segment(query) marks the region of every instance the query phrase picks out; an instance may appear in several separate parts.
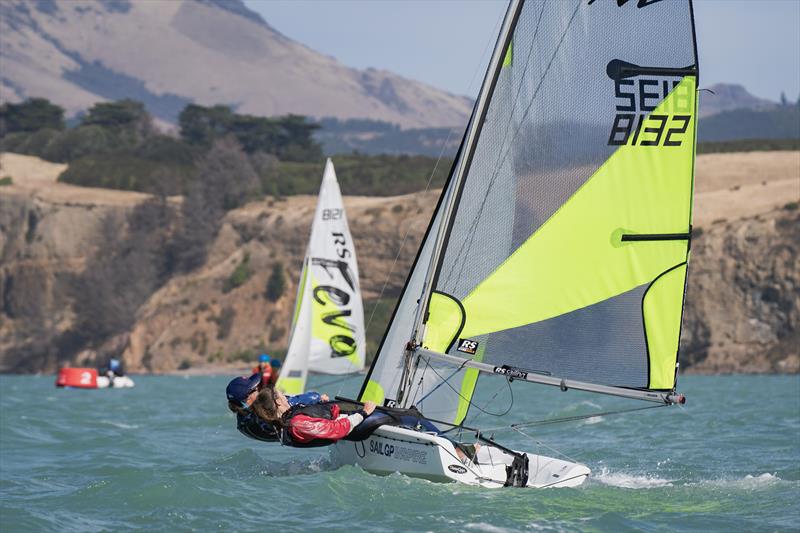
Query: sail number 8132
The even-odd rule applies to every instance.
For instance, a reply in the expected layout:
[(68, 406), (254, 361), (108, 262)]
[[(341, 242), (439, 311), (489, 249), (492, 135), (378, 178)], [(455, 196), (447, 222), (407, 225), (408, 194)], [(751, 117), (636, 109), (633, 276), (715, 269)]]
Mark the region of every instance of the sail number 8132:
[(616, 115), (612, 126), (608, 144), (618, 146), (624, 145), (653, 146), (681, 146), (683, 139), (675, 137), (685, 135), (691, 119), (691, 115), (672, 115), (674, 116), (652, 114), (652, 115), (620, 113)]

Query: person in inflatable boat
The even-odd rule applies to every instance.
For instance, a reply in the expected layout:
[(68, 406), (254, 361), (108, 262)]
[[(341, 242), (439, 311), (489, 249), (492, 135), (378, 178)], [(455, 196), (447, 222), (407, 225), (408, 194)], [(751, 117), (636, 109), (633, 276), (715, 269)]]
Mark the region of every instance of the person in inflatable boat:
[[(272, 424), (256, 416), (251, 408), (262, 386), (272, 386), (263, 382), (261, 373), (255, 373), (248, 377), (244, 376), (235, 378), (230, 381), (226, 389), (229, 410), (235, 413), (237, 418), (237, 428), (243, 435), (257, 440), (270, 441), (278, 440), (278, 433)], [(328, 395), (312, 392), (286, 397), (291, 406), (301, 405), (312, 405), (328, 401)]]
[(98, 373), (101, 375), (105, 375), (109, 380), (109, 386), (113, 387), (115, 377), (121, 377), (125, 375), (125, 371), (124, 370), (121, 362), (117, 359), (111, 358), (106, 366), (100, 369)]

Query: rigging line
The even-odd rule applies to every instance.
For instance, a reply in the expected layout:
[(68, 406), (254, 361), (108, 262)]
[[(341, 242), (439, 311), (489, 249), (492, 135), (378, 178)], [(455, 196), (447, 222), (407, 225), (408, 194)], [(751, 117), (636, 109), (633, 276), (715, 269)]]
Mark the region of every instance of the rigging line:
[[(415, 405), (416, 397), (423, 383), (425, 371), (425, 369), (423, 369), (413, 395), (411, 399), (410, 405)], [(426, 367), (430, 367), (430, 363), (428, 359), (426, 359)]]
[[(541, 87), (565, 38), (567, 33), (573, 22), (581, 4), (580, 0), (576, 5), (572, 15), (560, 38), (559, 42), (554, 51), (543, 74), (541, 76), (528, 105), (520, 118), (519, 123), (512, 136), (512, 140), (516, 138), (529, 113)], [(502, 154), (502, 156), (498, 155), (498, 159), (486, 190), (486, 194), (471, 224), (471, 228), (477, 227), (477, 220), (481, 217), (490, 191), (499, 174), (499, 170), (506, 160), (511, 149), (510, 144)], [(511, 129), (507, 129), (503, 139), (507, 138), (507, 133)], [(464, 242), (462, 249), (466, 244)]]
[[(421, 403), (422, 402), (458, 373), (463, 369), (465, 365), (468, 360), (464, 359), (466, 360), (443, 381), (442, 381), (418, 401)], [(426, 358), (426, 368), (430, 368), (430, 362)], [(422, 380), (422, 376), (420, 379), (420, 385)], [(424, 376), (424, 369), (423, 374)]]
[(526, 437), (532, 441), (536, 444), (545, 448), (565, 458), (571, 462), (581, 464), (578, 460), (573, 458), (566, 454), (550, 446), (530, 435), (517, 428), (511, 428), (515, 431)]
[(482, 430), (484, 432), (490, 432), (510, 429), (516, 431), (521, 427), (530, 427), (548, 425), (575, 421), (603, 416), (609, 416), (618, 414), (622, 414), (656, 408), (667, 407), (669, 404), (659, 404), (619, 410), (600, 412), (589, 413), (581, 415), (550, 419), (543, 419), (532, 421), (522, 422), (505, 426), (501, 426)]
[[(513, 407), (514, 401), (513, 390), (509, 378), (506, 376), (505, 382), (508, 387), (511, 401), (511, 406), (509, 407), (509, 411)], [(483, 405), (484, 410), (488, 405), (492, 403), (503, 388), (502, 384), (497, 390), (493, 396)], [(479, 413), (470, 423), (474, 425), (483, 413)]]
[[(512, 103), (512, 109), (508, 116), (512, 119), (524, 84), (521, 82), (525, 79), (535, 46), (534, 46), (539, 29), (546, 2), (542, 2), (542, 7), (539, 14), (529, 50), (523, 70), (520, 76), (520, 83), (518, 87)], [(470, 249), (474, 240), (475, 230), (482, 215), (483, 207), (486, 202), (483, 202), (479, 211), (474, 218), (467, 232), (470, 236), (470, 245), (463, 244), (452, 262), (457, 263), (465, 249)], [(497, 174), (497, 165), (495, 165), (495, 174), (491, 179), (487, 187), (486, 195), (487, 197)], [(511, 126), (510, 121), (499, 146), (503, 146)], [(456, 279), (460, 279), (464, 269), (466, 262), (463, 262), (459, 271), (459, 273)], [(452, 276), (452, 269), (445, 281), (445, 284), (449, 283)], [(511, 41), (513, 44), (513, 35)]]
[[(411, 229), (410, 224), (406, 230), (397, 253), (387, 274), (380, 292), (371, 312), (365, 328), (365, 332), (369, 329), (376, 312), (379, 303), (382, 298), (392, 274), (406, 242)], [(452, 126), (449, 130), (433, 169), (427, 181), (423, 193), (427, 193), (430, 189), (432, 181), (440, 162), (456, 128)], [(491, 38), (485, 47), (481, 56), (481, 60), (476, 68), (468, 85), (468, 92), (472, 89), (478, 74), (481, 70), (480, 66), (486, 56), (487, 50), (491, 48)], [(496, 21), (494, 29), (496, 30), (501, 23), (502, 17)], [(497, 32), (492, 32), (493, 35)]]
[[(513, 406), (513, 397), (508, 409), (502, 413), (493, 413), (485, 410), (478, 406), (473, 403), (471, 399), (465, 397), (440, 375), (433, 366), (428, 366), (443, 382), (445, 384), (462, 399), (468, 402), (469, 405), (488, 415), (497, 417), (501, 417), (505, 415), (510, 411)], [(452, 424), (454, 427), (458, 427), (458, 425)]]

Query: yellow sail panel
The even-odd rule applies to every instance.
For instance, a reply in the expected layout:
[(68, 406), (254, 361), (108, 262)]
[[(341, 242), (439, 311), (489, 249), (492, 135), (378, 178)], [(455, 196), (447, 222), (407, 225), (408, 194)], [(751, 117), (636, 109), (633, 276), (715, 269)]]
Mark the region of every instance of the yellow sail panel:
[(350, 311), (346, 309), (335, 300), (337, 294), (332, 289), (324, 290), (329, 286), (321, 284), (312, 274), (312, 337), (321, 344), (329, 346), (331, 351), (346, 355), (338, 355), (347, 359), (357, 368), (361, 365), (356, 338), (354, 332), (354, 328), (350, 323)]
[(307, 276), (308, 270), (307, 265), (307, 261), (304, 261), (300, 279), (300, 282), (297, 294), (295, 305), (295, 309), (293, 315), (291, 328), (294, 329), (297, 319), (299, 313), (303, 302), (303, 298)]
[(651, 284), (644, 296), (643, 310), (650, 364), (649, 379), (649, 389), (671, 389), (674, 383), (675, 371), (675, 363), (678, 351), (685, 279), (686, 279), (686, 263), (664, 273)]
[(302, 394), (304, 392), (305, 384), (305, 379), (285, 377), (281, 376), (276, 384), (276, 388), (285, 394), (292, 395)]
[(514, 40), (510, 41), (503, 60), (502, 67), (510, 67), (513, 63), (513, 41)]
[(451, 344), (457, 340), (456, 338), (464, 322), (463, 310), (459, 302), (451, 296), (440, 292), (434, 292), (431, 296), (429, 307), (430, 314), (423, 344), (430, 349), (441, 352), (446, 352)]
[(385, 393), (382, 386), (376, 381), (372, 380), (368, 380), (363, 392), (358, 399), (362, 402), (372, 401), (379, 405), (383, 404), (385, 397)]

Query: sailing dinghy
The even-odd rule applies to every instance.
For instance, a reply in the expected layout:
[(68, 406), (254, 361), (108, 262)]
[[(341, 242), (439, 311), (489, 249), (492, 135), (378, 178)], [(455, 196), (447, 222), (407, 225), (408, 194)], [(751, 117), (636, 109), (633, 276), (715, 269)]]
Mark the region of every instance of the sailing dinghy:
[(363, 370), (365, 359), (365, 332), (358, 269), (354, 245), (349, 229), (333, 164), (328, 158), (325, 168), (307, 250), (304, 259), (292, 322), (289, 347), (276, 387), (286, 394), (293, 395), (304, 392), (309, 370), (326, 374), (350, 374)]
[[(508, 449), (469, 426), (476, 388), (507, 382), (514, 387), (535, 383), (670, 405), (685, 401), (676, 391), (678, 349), (690, 244), (698, 69), (691, 1), (647, 0), (511, 0), (462, 145), (390, 323), (358, 397), (392, 408), (415, 408), (441, 430), (383, 425), (361, 442), (338, 441), (333, 447), (333, 460), (382, 474), (397, 472), (424, 478), (485, 486), (566, 487), (580, 485), (591, 472), (585, 465)], [(462, 459), (447, 436), (470, 432), (483, 445), (474, 458)]]

